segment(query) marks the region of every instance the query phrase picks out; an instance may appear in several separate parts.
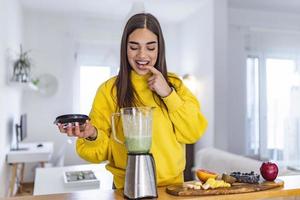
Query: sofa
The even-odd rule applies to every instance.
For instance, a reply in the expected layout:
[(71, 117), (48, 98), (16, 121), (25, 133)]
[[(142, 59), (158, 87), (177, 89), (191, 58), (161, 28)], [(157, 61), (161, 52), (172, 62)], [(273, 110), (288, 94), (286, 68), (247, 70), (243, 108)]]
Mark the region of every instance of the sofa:
[[(224, 151), (216, 148), (208, 147), (210, 148), (203, 148), (196, 152), (195, 157), (195, 165), (192, 170), (195, 172), (198, 169), (204, 169), (220, 174), (225, 173), (229, 174), (234, 171), (247, 172), (255, 171), (253, 172), (260, 174), (260, 168), (262, 161), (257, 160), (243, 156)], [(279, 176), (286, 175), (295, 174), (295, 172), (288, 170), (284, 167), (279, 167)]]

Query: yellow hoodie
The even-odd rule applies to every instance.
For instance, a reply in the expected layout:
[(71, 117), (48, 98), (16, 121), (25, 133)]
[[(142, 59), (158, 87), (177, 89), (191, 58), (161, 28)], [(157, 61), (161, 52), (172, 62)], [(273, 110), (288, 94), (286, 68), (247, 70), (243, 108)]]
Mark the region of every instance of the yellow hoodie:
[[(201, 113), (199, 104), (197, 100), (176, 75), (169, 73), (168, 76), (169, 80), (174, 86), (175, 90), (172, 91), (170, 95), (162, 99), (168, 108), (168, 113), (165, 108), (157, 108), (153, 110), (152, 144), (150, 152), (152, 153), (156, 164), (157, 182), (158, 186), (173, 184), (183, 182), (183, 173), (185, 166), (185, 144), (195, 143), (203, 134), (207, 126), (207, 121)], [(97, 140), (91, 141), (81, 138), (78, 139), (76, 145), (77, 153), (84, 159), (93, 163), (98, 163), (108, 160), (106, 167), (114, 176), (114, 183), (117, 188), (124, 188), (125, 173), (127, 158), (127, 151), (124, 144), (118, 143), (113, 137), (111, 130), (111, 116), (116, 110), (116, 88), (113, 89), (113, 95), (111, 95), (111, 90), (117, 77), (113, 77), (100, 86), (95, 97), (90, 114), (91, 122), (96, 128), (98, 132)], [(145, 106), (150, 106), (157, 107), (159, 106), (154, 100), (152, 92), (148, 87), (147, 82), (149, 75), (141, 76), (132, 70), (131, 75), (131, 80), (136, 91)], [(121, 123), (116, 126), (117, 136), (120, 140), (124, 141)]]

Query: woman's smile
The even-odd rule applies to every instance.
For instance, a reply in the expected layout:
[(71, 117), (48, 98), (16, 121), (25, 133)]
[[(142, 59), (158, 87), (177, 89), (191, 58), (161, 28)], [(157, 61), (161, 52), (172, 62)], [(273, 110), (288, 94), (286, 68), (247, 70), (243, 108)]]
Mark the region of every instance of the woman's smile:
[(138, 69), (143, 70), (147, 70), (143, 68), (145, 67), (144, 66), (148, 65), (150, 62), (151, 61), (137, 60), (136, 59), (136, 64)]

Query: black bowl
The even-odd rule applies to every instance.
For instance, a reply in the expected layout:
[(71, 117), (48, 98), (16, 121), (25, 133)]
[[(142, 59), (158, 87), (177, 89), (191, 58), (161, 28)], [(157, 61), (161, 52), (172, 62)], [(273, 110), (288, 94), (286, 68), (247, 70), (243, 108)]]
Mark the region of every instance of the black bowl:
[(86, 128), (85, 127), (86, 120), (90, 120), (90, 119), (87, 115), (79, 114), (68, 114), (64, 115), (58, 116), (54, 122), (54, 124), (58, 124), (58, 123), (62, 124), (63, 128), (65, 129), (67, 128), (69, 123), (71, 123), (73, 128), (75, 127), (75, 123), (78, 122), (79, 124), (80, 131), (82, 131)]
[(68, 125), (66, 124), (71, 123), (73, 125), (75, 125), (75, 122), (78, 122), (80, 126), (81, 125), (85, 124), (86, 120), (90, 120), (90, 119), (87, 115), (79, 114), (68, 114), (64, 115), (58, 116), (54, 122), (54, 124), (58, 124), (59, 123), (64, 125)]

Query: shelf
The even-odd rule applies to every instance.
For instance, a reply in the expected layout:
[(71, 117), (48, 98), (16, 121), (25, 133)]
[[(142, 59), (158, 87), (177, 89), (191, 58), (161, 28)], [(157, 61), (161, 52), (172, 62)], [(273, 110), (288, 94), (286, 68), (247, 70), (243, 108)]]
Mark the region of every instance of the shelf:
[(16, 82), (10, 81), (8, 84), (9, 86), (14, 87), (18, 89), (25, 90), (30, 90), (37, 91), (38, 89), (38, 87), (31, 82), (21, 83), (23, 82)]

